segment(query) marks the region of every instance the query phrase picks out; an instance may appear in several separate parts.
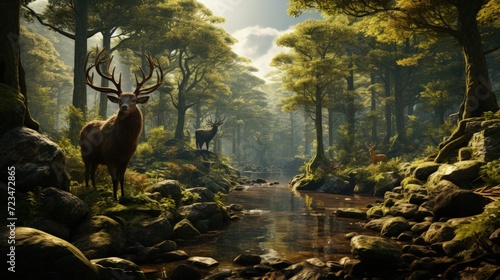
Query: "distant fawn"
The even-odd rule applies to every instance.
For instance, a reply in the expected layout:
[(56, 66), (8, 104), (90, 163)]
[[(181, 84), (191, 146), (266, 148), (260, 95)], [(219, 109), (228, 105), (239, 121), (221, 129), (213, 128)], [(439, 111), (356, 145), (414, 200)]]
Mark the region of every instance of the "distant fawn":
[(369, 149), (370, 157), (371, 160), (373, 164), (375, 164), (379, 162), (387, 162), (388, 160), (387, 156), (384, 154), (376, 154), (374, 153), (374, 149), (375, 145), (369, 145), (365, 143), (366, 147)]

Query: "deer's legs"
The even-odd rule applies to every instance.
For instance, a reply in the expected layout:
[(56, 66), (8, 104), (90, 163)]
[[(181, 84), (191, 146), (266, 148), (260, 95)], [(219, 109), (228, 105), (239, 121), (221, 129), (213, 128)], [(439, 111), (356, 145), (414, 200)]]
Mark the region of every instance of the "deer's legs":
[[(95, 177), (97, 168), (98, 168), (98, 164), (92, 164), (90, 174), (90, 178), (94, 189), (96, 189), (96, 181)], [(87, 180), (88, 182), (88, 177)]]
[(125, 169), (121, 169), (123, 170), (118, 170), (117, 173), (119, 177), (118, 179), (120, 184), (121, 190), (121, 195), (122, 197), (125, 196), (124, 191), (124, 179)]
[(108, 164), (108, 169), (110, 174), (112, 178), (113, 188), (113, 197), (116, 201), (117, 199), (117, 195), (118, 183), (117, 168), (113, 166), (109, 165)]
[(85, 181), (85, 185), (88, 189), (89, 185), (89, 181), (91, 165), (93, 164), (90, 163), (85, 163), (85, 171), (84, 175)]

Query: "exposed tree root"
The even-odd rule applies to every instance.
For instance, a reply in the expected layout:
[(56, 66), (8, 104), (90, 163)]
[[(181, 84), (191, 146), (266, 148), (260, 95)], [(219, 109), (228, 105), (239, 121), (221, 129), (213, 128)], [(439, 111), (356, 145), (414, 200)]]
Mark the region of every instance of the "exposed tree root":
[(485, 119), (481, 117), (476, 117), (465, 119), (460, 121), (456, 129), (449, 138), (439, 144), (439, 153), (435, 154), (428, 157), (427, 160), (436, 162), (437, 163), (444, 163), (449, 159), (452, 152), (456, 151), (462, 147), (466, 147), (472, 136), (474, 132), (466, 131), (467, 125), (470, 122), (478, 121), (482, 121)]

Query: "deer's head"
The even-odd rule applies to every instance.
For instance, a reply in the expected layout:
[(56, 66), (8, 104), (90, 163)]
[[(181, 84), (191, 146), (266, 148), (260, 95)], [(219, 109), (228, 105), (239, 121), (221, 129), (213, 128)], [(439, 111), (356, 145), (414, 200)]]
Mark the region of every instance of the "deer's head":
[[(149, 94), (158, 88), (162, 84), (163, 78), (163, 71), (158, 61), (155, 63), (150, 55), (146, 55), (149, 66), (149, 73), (147, 76), (141, 67), (142, 79), (140, 82), (135, 74), (136, 88), (133, 92), (123, 92), (121, 88), (121, 74), (118, 76), (118, 82), (115, 78), (115, 72), (116, 66), (110, 71), (111, 64), (113, 57), (110, 58), (105, 65), (105, 70), (101, 65), (105, 63), (106, 59), (103, 50), (96, 55), (94, 62), (86, 70), (86, 84), (98, 91), (106, 93), (108, 100), (119, 105), (120, 112), (127, 114), (137, 110), (136, 104), (146, 103), (149, 99)], [(93, 67), (98, 74), (98, 75), (114, 84), (114, 88), (94, 85), (93, 82), (94, 74), (90, 73)], [(153, 72), (156, 72), (157, 78), (156, 84), (145, 88), (142, 88), (145, 83), (152, 78)], [(86, 63), (85, 65), (87, 65), (89, 57), (92, 52), (89, 52), (87, 56)]]

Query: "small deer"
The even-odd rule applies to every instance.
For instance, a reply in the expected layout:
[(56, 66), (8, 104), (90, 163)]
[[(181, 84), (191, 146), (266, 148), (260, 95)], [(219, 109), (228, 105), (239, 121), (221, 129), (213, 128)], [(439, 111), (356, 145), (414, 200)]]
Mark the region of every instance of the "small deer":
[[(124, 196), (124, 175), (129, 162), (136, 149), (139, 137), (142, 130), (143, 120), (142, 113), (136, 104), (142, 104), (148, 101), (150, 93), (157, 89), (163, 82), (163, 72), (159, 62), (155, 63), (149, 55), (146, 56), (149, 64), (150, 71), (147, 77), (141, 67), (142, 79), (139, 83), (135, 74), (136, 86), (135, 92), (123, 92), (121, 88), (121, 73), (117, 82), (115, 78), (115, 66), (110, 74), (110, 67), (113, 57), (108, 60), (106, 67), (106, 73), (103, 73), (100, 66), (104, 61), (103, 50), (95, 56), (95, 61), (86, 70), (86, 84), (98, 91), (106, 93), (108, 100), (119, 105), (119, 111), (105, 121), (91, 121), (84, 126), (80, 133), (79, 142), (81, 153), (85, 166), (85, 185), (89, 188), (89, 176), (95, 189), (95, 178), (96, 168), (101, 164), (106, 165), (112, 178), (114, 199), (117, 200), (117, 194), (118, 184), (121, 188), (121, 196)], [(96, 86), (93, 82), (94, 74), (90, 75), (92, 67), (102, 77), (112, 83), (115, 88)], [(151, 79), (154, 71), (158, 79), (155, 85), (143, 88), (144, 84)], [(91, 52), (87, 56), (86, 66)]]
[(225, 119), (224, 117), (224, 119), (213, 122), (209, 119), (208, 123), (213, 128), (209, 129), (199, 129), (195, 131), (196, 145), (197, 149), (201, 150), (204, 143), (206, 143), (206, 148), (208, 151), (209, 147), (209, 143), (213, 138), (216, 134), (218, 130), (218, 127), (222, 124)]
[(384, 154), (376, 154), (374, 153), (374, 149), (375, 145), (369, 145), (365, 143), (366, 147), (369, 149), (370, 157), (371, 160), (373, 164), (375, 164), (379, 162), (387, 162), (388, 160), (387, 156)]

